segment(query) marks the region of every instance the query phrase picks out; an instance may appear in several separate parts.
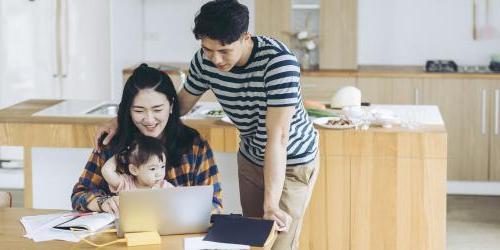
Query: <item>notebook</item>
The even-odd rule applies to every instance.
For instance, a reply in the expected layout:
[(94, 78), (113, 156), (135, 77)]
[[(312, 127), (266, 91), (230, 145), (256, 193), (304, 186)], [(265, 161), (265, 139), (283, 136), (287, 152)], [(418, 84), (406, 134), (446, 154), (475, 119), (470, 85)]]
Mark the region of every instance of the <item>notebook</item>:
[[(52, 240), (61, 240), (73, 242), (79, 242), (81, 237), (85, 237), (110, 226), (115, 219), (113, 215), (105, 213), (99, 214), (96, 213), (82, 214), (75, 212), (64, 212), (66, 213), (47, 214), (31, 216), (25, 216), (20, 219), (20, 221), (24, 227), (26, 233), (24, 237), (31, 239), (36, 242)], [(67, 229), (74, 226), (77, 228), (86, 229), (83, 231), (73, 232)]]
[(98, 231), (106, 227), (114, 222), (115, 216), (111, 214), (107, 213), (93, 213), (89, 215), (78, 216), (71, 218), (68, 221), (54, 227), (56, 228), (69, 230), (71, 228), (82, 230), (87, 230), (93, 232)]
[(256, 218), (242, 217), (244, 216), (231, 214), (232, 215), (212, 215), (211, 219), (213, 223), (204, 240), (225, 243), (249, 245), (257, 249), (266, 247), (272, 245), (277, 235), (275, 230), (274, 221)]

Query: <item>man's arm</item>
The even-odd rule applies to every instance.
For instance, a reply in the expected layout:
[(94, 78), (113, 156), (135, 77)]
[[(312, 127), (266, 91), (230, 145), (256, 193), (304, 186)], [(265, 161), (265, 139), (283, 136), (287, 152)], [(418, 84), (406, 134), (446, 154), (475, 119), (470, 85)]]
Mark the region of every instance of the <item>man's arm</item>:
[(264, 218), (275, 220), (283, 231), (287, 231), (291, 223), (291, 216), (279, 208), (279, 203), (284, 185), (286, 169), (287, 149), (290, 125), (295, 109), (292, 105), (288, 107), (269, 107), (267, 111), (266, 120), (267, 142), (264, 158), (264, 184), (265, 188), (264, 193)]
[(201, 95), (199, 96), (194, 95), (190, 93), (184, 88), (182, 88), (178, 95), (179, 104), (180, 116), (182, 116), (188, 113), (191, 109), (198, 101), (201, 97)]

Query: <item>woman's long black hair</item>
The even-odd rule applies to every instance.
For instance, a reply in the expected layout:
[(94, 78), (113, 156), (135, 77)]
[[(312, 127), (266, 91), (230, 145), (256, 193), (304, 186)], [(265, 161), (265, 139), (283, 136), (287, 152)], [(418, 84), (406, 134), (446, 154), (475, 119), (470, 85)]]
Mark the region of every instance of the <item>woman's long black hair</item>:
[(124, 87), (122, 98), (118, 110), (118, 129), (111, 143), (112, 150), (116, 153), (121, 152), (129, 146), (137, 133), (141, 133), (135, 125), (132, 120), (130, 112), (132, 104), (139, 91), (146, 89), (152, 89), (165, 95), (170, 103), (172, 110), (163, 133), (161, 140), (165, 144), (167, 162), (167, 166), (175, 167), (180, 165), (182, 154), (188, 152), (192, 147), (194, 139), (200, 135), (197, 131), (183, 124), (180, 118), (178, 97), (174, 86), (169, 76), (162, 72), (143, 63), (136, 69), (127, 81)]

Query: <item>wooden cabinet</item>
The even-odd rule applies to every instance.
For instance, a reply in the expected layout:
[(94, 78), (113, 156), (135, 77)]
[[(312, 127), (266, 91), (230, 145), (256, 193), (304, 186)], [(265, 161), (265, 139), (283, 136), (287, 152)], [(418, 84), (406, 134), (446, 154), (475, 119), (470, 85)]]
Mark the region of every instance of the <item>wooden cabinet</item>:
[(275, 38), (283, 42), (290, 46), (289, 37), (285, 32), (291, 31), (291, 0), (255, 0), (255, 30), (257, 35), (263, 35)]
[[(185, 81), (186, 73), (182, 74), (179, 70), (161, 70), (169, 76), (173, 83), (177, 91), (181, 90)], [(132, 75), (133, 71), (137, 66), (137, 65), (132, 67), (124, 69), (122, 72), (123, 86), (126, 82), (131, 75)], [(214, 95), (212, 91), (206, 91), (202, 96), (199, 101), (206, 101), (213, 102), (217, 100), (215, 95)], [(156, 66), (159, 67), (159, 65), (151, 65), (152, 67)]]
[(357, 0), (320, 0), (320, 22), (319, 65), (320, 69), (357, 69)]
[(432, 132), (408, 131), (395, 132), (379, 131), (336, 131), (320, 129), (320, 146), (321, 168), (310, 205), (307, 211), (301, 236), (300, 249), (339, 249), (374, 250), (445, 249), (446, 226), (446, 133), (437, 131)]
[(301, 77), (301, 92), (304, 99), (310, 99), (318, 101), (325, 103), (330, 103), (332, 97), (336, 90), (343, 86), (349, 85), (354, 86), (356, 85), (356, 77)]
[[(320, 5), (319, 16), (319, 65), (320, 69), (345, 69), (352, 70), (357, 69), (357, 0), (319, 0)], [(289, 37), (285, 32), (295, 32), (298, 30), (293, 30), (291, 16), (293, 0), (255, 0), (255, 31), (257, 35), (265, 35), (273, 37), (282, 41), (290, 47)]]
[(426, 79), (424, 83), (423, 103), (426, 104), (438, 105), (446, 125), (449, 137), (448, 170), (448, 180), (454, 180), (483, 181), (489, 180), (489, 168), (490, 112), (491, 106), (488, 101), (491, 90), (492, 80), (464, 78), (459, 78), (455, 79)]
[(359, 77), (357, 80), (357, 87), (361, 90), (363, 102), (369, 102), (373, 104), (420, 104), (421, 100), (422, 83), (422, 79), (414, 78), (401, 78), (379, 77)]
[(490, 134), (489, 138), (490, 148), (489, 152), (490, 172), (490, 180), (495, 181), (500, 181), (500, 80), (496, 80), (491, 82), (490, 95), (491, 99), (490, 104)]

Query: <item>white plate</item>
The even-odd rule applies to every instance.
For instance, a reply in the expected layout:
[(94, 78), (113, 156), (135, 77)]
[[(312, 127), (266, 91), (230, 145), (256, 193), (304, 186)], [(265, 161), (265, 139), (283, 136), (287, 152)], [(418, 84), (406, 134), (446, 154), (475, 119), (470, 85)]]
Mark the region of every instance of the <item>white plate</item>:
[(234, 124), (230, 119), (228, 116), (225, 116), (221, 118), (221, 121), (231, 124)]
[(226, 113), (223, 113), (219, 115), (215, 115), (209, 114), (209, 112), (214, 111), (223, 110), (221, 109), (206, 109), (208, 110), (203, 110), (199, 113), (201, 114), (205, 116), (205, 117), (212, 118), (221, 118), (227, 115), (224, 114)]
[(331, 120), (338, 120), (341, 118), (337, 117), (322, 117), (314, 120), (313, 123), (325, 128), (336, 129), (344, 129), (355, 128), (356, 126), (355, 124), (347, 125), (327, 125), (328, 121)]

